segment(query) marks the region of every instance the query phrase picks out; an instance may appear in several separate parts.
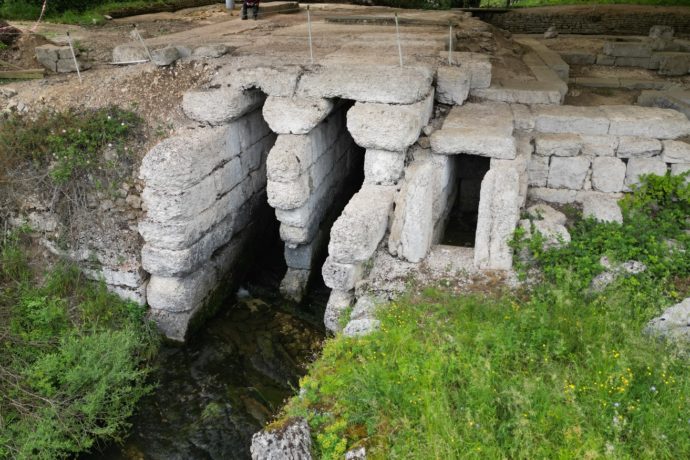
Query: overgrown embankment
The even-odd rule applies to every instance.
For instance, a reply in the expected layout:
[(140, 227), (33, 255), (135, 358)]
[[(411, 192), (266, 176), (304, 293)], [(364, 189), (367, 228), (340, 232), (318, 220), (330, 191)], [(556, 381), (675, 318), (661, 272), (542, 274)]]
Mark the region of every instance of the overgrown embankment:
[[(369, 459), (540, 458), (685, 458), (690, 456), (690, 370), (686, 345), (662, 342), (642, 333), (648, 321), (690, 293), (690, 185), (681, 177), (649, 177), (641, 188), (623, 201), (624, 224), (604, 223), (578, 219), (571, 227), (572, 242), (566, 246), (544, 250), (541, 235), (526, 242), (519, 233), (516, 237), (516, 250), (523, 255), (522, 271), (529, 274), (528, 283), (518, 291), (464, 296), (452, 295), (453, 279), (443, 283), (444, 287), (413, 287), (407, 296), (380, 309), (381, 330), (363, 338), (337, 337), (326, 344), (323, 354), (302, 381), (302, 391), (286, 407), (285, 416), (308, 419), (317, 458), (340, 459), (347, 450), (364, 445)], [(647, 266), (642, 273), (621, 275), (601, 291), (592, 287), (592, 280), (604, 271), (602, 255), (612, 264), (635, 260)]]
[(54, 459), (89, 450), (103, 441), (120, 439), (128, 425), (127, 421), (140, 398), (151, 389), (146, 380), (149, 370), (145, 364), (155, 354), (158, 339), (155, 328), (144, 321), (144, 310), (139, 306), (122, 300), (107, 291), (104, 284), (86, 280), (77, 267), (59, 261), (46, 270), (46, 260), (31, 260), (31, 239), (22, 231), (3, 236), (0, 242), (0, 458), (37, 459)]

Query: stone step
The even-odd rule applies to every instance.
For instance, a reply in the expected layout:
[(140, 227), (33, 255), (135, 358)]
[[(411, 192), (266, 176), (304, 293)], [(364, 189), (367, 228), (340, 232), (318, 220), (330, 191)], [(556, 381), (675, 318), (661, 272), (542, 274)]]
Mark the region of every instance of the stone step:
[(690, 118), (690, 91), (675, 90), (671, 91), (653, 91), (642, 91), (637, 101), (638, 105), (650, 107), (656, 107), (673, 109), (686, 115), (686, 117)]

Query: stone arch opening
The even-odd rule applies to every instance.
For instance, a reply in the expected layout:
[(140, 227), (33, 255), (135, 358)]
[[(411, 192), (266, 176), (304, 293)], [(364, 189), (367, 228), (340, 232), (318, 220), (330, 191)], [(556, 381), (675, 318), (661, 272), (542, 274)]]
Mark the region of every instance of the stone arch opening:
[(470, 155), (457, 155), (452, 158), (455, 163), (455, 190), (454, 197), (450, 202), (449, 210), (442, 237), (439, 243), (453, 246), (474, 247), (475, 243), (481, 186), (482, 180), (490, 168), (490, 158)]

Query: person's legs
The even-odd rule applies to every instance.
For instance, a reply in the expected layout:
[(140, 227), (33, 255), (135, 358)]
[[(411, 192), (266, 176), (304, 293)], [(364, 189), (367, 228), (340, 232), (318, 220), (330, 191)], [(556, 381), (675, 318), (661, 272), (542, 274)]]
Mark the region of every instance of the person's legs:
[(258, 19), (259, 7), (258, 3), (253, 6), (253, 17), (255, 20)]
[(246, 3), (243, 2), (241, 10), (241, 16), (242, 20), (246, 20), (247, 18), (247, 7)]

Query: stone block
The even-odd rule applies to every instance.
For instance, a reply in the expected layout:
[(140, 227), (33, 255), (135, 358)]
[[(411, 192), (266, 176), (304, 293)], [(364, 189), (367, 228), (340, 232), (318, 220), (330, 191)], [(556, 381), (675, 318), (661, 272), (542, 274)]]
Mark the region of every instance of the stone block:
[(222, 87), (217, 89), (189, 91), (183, 95), (182, 107), (186, 116), (194, 120), (212, 125), (218, 125), (225, 124), (238, 118), (261, 106), (266, 98), (259, 90), (248, 90), (244, 91), (227, 87)]
[[(322, 243), (324, 238), (318, 236), (310, 242), (302, 244), (292, 247), (288, 245), (285, 245), (284, 254), (286, 265), (291, 268), (302, 269), (307, 270), (312, 268), (312, 264), (319, 250), (320, 243)], [(319, 232), (319, 234), (326, 235), (322, 232)]]
[(579, 155), (583, 146), (582, 138), (578, 135), (572, 134), (540, 134), (535, 137), (535, 151), (537, 155), (548, 156), (556, 156), (569, 157)]
[(168, 277), (152, 276), (147, 287), (147, 298), (149, 305), (153, 308), (163, 310), (170, 312), (184, 312), (192, 310), (197, 306), (202, 304), (205, 299), (214, 288), (217, 274), (213, 266), (206, 266), (184, 277)]
[(589, 53), (585, 51), (561, 51), (560, 54), (563, 60), (570, 65), (590, 65), (595, 64), (597, 56), (594, 54)]
[(136, 44), (123, 44), (114, 47), (112, 55), (112, 62), (119, 63), (141, 61), (149, 61), (149, 54), (143, 46)]
[(355, 264), (364, 262), (370, 259), (387, 230), (389, 215), (392, 209), (396, 190), (392, 187), (364, 185), (352, 198), (331, 228), (329, 244), (329, 259), (340, 264)]
[(356, 283), (362, 279), (364, 272), (362, 264), (352, 265), (354, 264), (343, 264), (335, 262), (331, 257), (328, 257), (325, 262), (322, 268), (322, 274), (324, 282), (331, 289), (343, 291), (350, 291), (354, 288)]
[(652, 107), (628, 106), (624, 105), (620, 106), (601, 106), (601, 109), (610, 120), (609, 134), (620, 135), (639, 136), (660, 139), (673, 139), (684, 136), (690, 135), (690, 120), (683, 114), (674, 110)]
[[(56, 63), (56, 73), (69, 73), (77, 71), (77, 66), (74, 61), (72, 57), (65, 59), (59, 59)], [(79, 71), (84, 71), (90, 69), (91, 65), (87, 63), (80, 61), (76, 61), (79, 67)]]
[(302, 301), (306, 293), (311, 273), (311, 270), (307, 269), (296, 269), (289, 266), (282, 280), (279, 289), (282, 296), (287, 299), (298, 303)]
[(690, 53), (674, 52), (663, 52), (661, 53), (656, 53), (655, 56), (658, 61), (658, 72), (660, 75), (671, 76), (682, 76), (690, 73)]
[(440, 66), (437, 72), (436, 99), (439, 103), (454, 105), (462, 105), (469, 95), (471, 75), (469, 71), (466, 67), (445, 66)]
[[(452, 65), (459, 66), (469, 71), (470, 77), (470, 88), (487, 88), (491, 85), (492, 71), (492, 66), (488, 55), (480, 53), (464, 52), (453, 51), (451, 54)], [(447, 60), (448, 56), (448, 52), (444, 50), (441, 54), (442, 59)]]
[(406, 171), (406, 179), (396, 199), (395, 214), (388, 243), (389, 252), (393, 255), (405, 260), (416, 263), (421, 261), (427, 254), (431, 246), (434, 228), (433, 213), (433, 204), (434, 200), (433, 191), (434, 168), (432, 161), (420, 161), (409, 166)]
[(301, 418), (292, 419), (288, 424), (277, 429), (271, 430), (267, 428), (254, 434), (252, 438), (250, 450), (252, 460), (312, 460), (312, 445), (309, 425), (305, 419)]
[(532, 108), (536, 118), (536, 124), (535, 129), (540, 132), (547, 133), (566, 133), (575, 134), (598, 135), (607, 134), (609, 127), (609, 122), (605, 113), (601, 111), (599, 107), (559, 106), (547, 106), (536, 108)]
[(662, 149), (662, 145), (660, 141), (653, 139), (637, 136), (620, 136), (616, 156), (620, 158), (641, 158), (643, 157), (648, 158), (659, 154)]
[(295, 180), (289, 183), (281, 182), (269, 181), (267, 185), (267, 190), (268, 202), (272, 207), (286, 210), (290, 210), (298, 208), (306, 203), (313, 190), (309, 175), (305, 174), (300, 176)]
[[(239, 73), (235, 66), (229, 66), (225, 69), (221, 68), (212, 79), (210, 83), (213, 86), (226, 86), (229, 82), (234, 89), (244, 91), (258, 88), (264, 93), (269, 96), (284, 97), (292, 97), (295, 92), (295, 88), (303, 72), (302, 67), (295, 65), (284, 65), (253, 63), (251, 66), (243, 67)], [(321, 97), (319, 94), (312, 97)]]
[(628, 188), (639, 184), (640, 176), (648, 174), (664, 175), (667, 171), (667, 165), (660, 158), (631, 158), (628, 162), (626, 171), (625, 184)]
[(615, 156), (618, 147), (619, 139), (617, 136), (600, 135), (581, 135), (582, 145), (582, 154), (586, 156), (593, 156), (608, 157)]
[(649, 35), (650, 38), (673, 39), (674, 31), (673, 27), (665, 25), (655, 25), (650, 28)]
[(166, 47), (158, 49), (151, 51), (151, 56), (154, 63), (158, 66), (167, 66), (173, 63), (182, 57), (177, 47), (173, 46), (166, 46)]
[(573, 190), (580, 190), (582, 189), (590, 167), (590, 159), (585, 157), (552, 157), (550, 164), (548, 183), (548, 188), (561, 188)]
[(615, 65), (621, 67), (638, 67), (646, 69), (652, 65), (651, 57), (616, 57), (615, 61)]
[(434, 73), (427, 67), (407, 67), (376, 65), (338, 65), (327, 65), (303, 74), (299, 80), (296, 92), (297, 96), (332, 98), (337, 97), (365, 102), (388, 104), (412, 104), (420, 101), (427, 97), (431, 92)]
[(371, 149), (394, 151), (403, 151), (417, 140), (423, 127), (427, 125), (433, 110), (433, 93), (419, 103), (404, 105), (397, 105), (366, 103), (357, 103), (347, 112), (347, 128), (357, 144), (364, 148)]
[(277, 97), (273, 96), (269, 96), (263, 106), (263, 115), (271, 130), (280, 134), (306, 134), (314, 128), (330, 114), (334, 107), (333, 101), (329, 99), (317, 98)]
[(341, 331), (342, 327), (340, 322), (342, 316), (347, 309), (351, 307), (354, 299), (352, 292), (346, 291), (332, 290), (327, 303), (324, 315), (324, 324), (327, 330), (332, 333), (335, 334)]
[(218, 58), (230, 52), (233, 48), (223, 44), (212, 44), (210, 45), (203, 45), (196, 48), (192, 51), (192, 55), (196, 57), (205, 58)]
[(623, 191), (626, 172), (626, 165), (622, 160), (612, 157), (595, 157), (592, 163), (592, 175), (591, 179), (593, 189), (602, 192), (619, 192)]
[(504, 81), (499, 84), (495, 83), (490, 87), (481, 89), (477, 88), (471, 90), (469, 95), (475, 98), (486, 101), (527, 104), (561, 104), (564, 96), (567, 92), (567, 85), (561, 81), (557, 83), (545, 82), (534, 80), (522, 81), (524, 80), (513, 80), (509, 81)]
[[(676, 164), (671, 164), (671, 174), (674, 175), (680, 175), (690, 171), (690, 163), (674, 163)], [(686, 177), (686, 183), (690, 183), (690, 175)]]
[(540, 187), (533, 187), (528, 190), (528, 197), (534, 200), (539, 200), (551, 203), (563, 204), (577, 202), (577, 191), (565, 189), (555, 189)]
[(650, 58), (652, 51), (648, 43), (638, 42), (628, 42), (608, 41), (604, 43), (603, 53), (609, 56), (626, 57)]
[(343, 335), (347, 337), (359, 337), (367, 335), (377, 330), (380, 326), (380, 321), (376, 319), (366, 318), (362, 319), (356, 319), (349, 322), (343, 330)]
[(617, 199), (609, 197), (603, 194), (589, 194), (582, 200), (583, 210), (583, 217), (587, 218), (591, 217), (599, 221), (606, 222), (612, 222), (623, 223), (623, 218), (622, 213), (617, 201)]
[(434, 132), (430, 138), (432, 151), (437, 154), (453, 155), (458, 154), (465, 154), (476, 155), (493, 158), (506, 159), (513, 159), (516, 155), (516, 143), (511, 134), (507, 136), (502, 132), (491, 127), (485, 127), (482, 131), (475, 128), (454, 128), (442, 129)]
[(596, 59), (596, 64), (599, 65), (611, 66), (615, 65), (615, 60), (616, 60), (615, 56), (611, 56), (604, 54), (597, 54)]
[(378, 150), (368, 149), (365, 154), (364, 169), (365, 178), (363, 182), (367, 184), (388, 185), (392, 185), (397, 183), (401, 176), (403, 171), (405, 159), (405, 152), (393, 152), (382, 150)]
[(535, 187), (545, 187), (547, 184), (550, 158), (543, 156), (532, 156), (532, 157), (529, 163), (528, 170), (529, 185)]
[(488, 171), (482, 181), (476, 233), (474, 262), (476, 267), (482, 269), (509, 270), (512, 266), (512, 250), (509, 244), (519, 218), (520, 199), (519, 195), (520, 183), (518, 172), (512, 168), (495, 168)]
[(502, 102), (489, 102), (487, 103), (469, 103), (459, 107), (453, 107), (448, 114), (443, 123), (442, 129), (459, 128), (470, 128), (482, 130), (490, 127), (493, 132), (497, 132), (505, 136), (512, 135), (514, 127), (513, 112), (510, 105)]
[(533, 131), (535, 127), (536, 121), (535, 116), (530, 108), (530, 106), (522, 104), (511, 104), (510, 107), (512, 112), (514, 123), (514, 130), (529, 132)]

